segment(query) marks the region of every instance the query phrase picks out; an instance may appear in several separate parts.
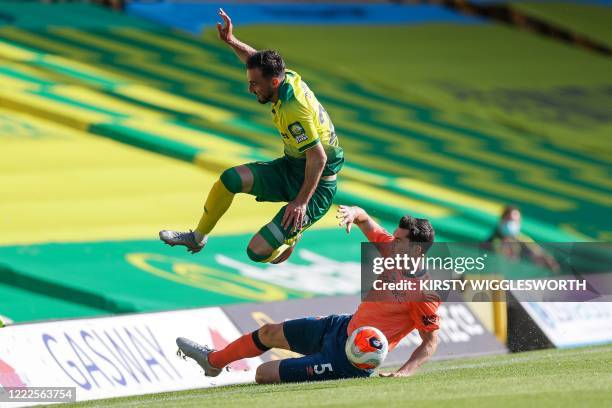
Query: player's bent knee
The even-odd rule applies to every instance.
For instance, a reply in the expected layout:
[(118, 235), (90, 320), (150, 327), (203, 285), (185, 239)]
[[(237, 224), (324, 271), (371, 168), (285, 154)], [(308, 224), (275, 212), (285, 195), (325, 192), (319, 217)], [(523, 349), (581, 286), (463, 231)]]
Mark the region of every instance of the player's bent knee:
[(261, 384), (268, 384), (279, 383), (281, 382), (279, 369), (280, 365), (280, 360), (277, 360), (264, 363), (259, 366), (256, 371), (255, 378), (256, 383)]
[(282, 323), (277, 324), (273, 323), (268, 323), (261, 326), (258, 330), (258, 336), (262, 343), (268, 347), (274, 347), (277, 345), (280, 335), (284, 336)]
[(263, 237), (259, 234), (256, 234), (251, 240), (247, 248), (247, 254), (252, 261), (257, 262), (263, 262), (267, 260), (272, 254), (274, 250), (271, 245), (267, 243)]
[(249, 247), (248, 247), (246, 253), (247, 251), (247, 255), (252, 261), (257, 262), (263, 262), (268, 258), (270, 254), (260, 254), (254, 251)]
[(220, 178), (221, 181), (227, 189), (229, 191), (235, 194), (243, 191), (243, 187), (242, 180), (238, 172), (236, 167), (226, 169), (221, 175)]

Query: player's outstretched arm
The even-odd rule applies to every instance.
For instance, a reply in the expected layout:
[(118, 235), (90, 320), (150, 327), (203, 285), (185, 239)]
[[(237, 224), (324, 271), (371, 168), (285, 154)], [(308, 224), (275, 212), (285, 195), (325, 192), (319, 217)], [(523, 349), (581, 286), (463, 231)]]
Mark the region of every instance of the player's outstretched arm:
[(419, 330), (420, 337), (422, 338), (422, 342), (414, 351), (407, 362), (399, 369), (393, 373), (381, 373), (380, 377), (406, 377), (411, 375), (423, 364), (430, 359), (437, 349), (438, 341), (437, 330), (431, 331), (425, 331)]
[(223, 21), (223, 24), (217, 22), (217, 27), (220, 39), (232, 47), (234, 51), (241, 61), (245, 63), (249, 57), (257, 52), (254, 48), (238, 40), (233, 34), (233, 25), (230, 17), (225, 12), (223, 9), (219, 9), (219, 14)]
[(336, 218), (340, 219), (339, 226), (346, 226), (346, 232), (349, 233), (353, 224), (357, 225), (366, 237), (373, 231), (382, 229), (383, 228), (369, 216), (366, 211), (359, 207), (355, 206), (349, 206), (339, 205)]

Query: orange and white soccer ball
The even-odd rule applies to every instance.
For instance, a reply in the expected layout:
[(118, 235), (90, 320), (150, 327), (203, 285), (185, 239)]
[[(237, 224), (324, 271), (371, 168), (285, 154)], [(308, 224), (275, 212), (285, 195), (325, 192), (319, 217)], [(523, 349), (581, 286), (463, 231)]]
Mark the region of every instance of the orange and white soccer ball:
[(346, 356), (351, 363), (356, 367), (362, 369), (373, 369), (381, 365), (388, 353), (388, 342), (384, 334), (377, 328), (369, 326), (363, 326), (353, 331), (347, 340), (345, 347)]

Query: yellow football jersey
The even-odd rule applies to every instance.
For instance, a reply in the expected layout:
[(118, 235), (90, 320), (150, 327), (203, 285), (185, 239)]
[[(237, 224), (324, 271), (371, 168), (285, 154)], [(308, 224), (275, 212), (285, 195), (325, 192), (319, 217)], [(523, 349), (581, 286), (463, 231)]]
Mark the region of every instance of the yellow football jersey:
[(278, 92), (279, 100), (272, 105), (272, 118), (283, 139), (285, 155), (291, 159), (306, 159), (305, 151), (321, 142), (328, 157), (325, 174), (338, 172), (343, 161), (343, 153), (338, 141), (332, 121), (323, 106), (319, 103), (314, 94), (296, 72), (287, 69), (284, 82), (280, 86)]

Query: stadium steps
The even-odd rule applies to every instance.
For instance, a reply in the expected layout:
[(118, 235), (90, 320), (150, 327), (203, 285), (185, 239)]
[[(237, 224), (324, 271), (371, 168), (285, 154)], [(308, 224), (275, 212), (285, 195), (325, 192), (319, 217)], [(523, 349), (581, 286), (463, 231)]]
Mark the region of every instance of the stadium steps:
[[(49, 70), (68, 79), (70, 83), (81, 81), (80, 86), (42, 86), (37, 90), (5, 98), (5, 104), (16, 109), (37, 110), (38, 114), (109, 137), (218, 170), (230, 163), (274, 157), (279, 144), (275, 138), (253, 137), (272, 131), (265, 114), (236, 90), (237, 85), (243, 89), (242, 70), (230, 53), (218, 44), (197, 41), (182, 35), (158, 29), (154, 32), (118, 24), (107, 30), (91, 27), (57, 27), (26, 31), (18, 27), (6, 27), (0, 30), (3, 36), (27, 45), (53, 49), (63, 48), (70, 58), (63, 58), (37, 51), (33, 65), (40, 70)], [(412, 193), (394, 181), (416, 178), (436, 187), (447, 183), (447, 173), (462, 173), (479, 190), (490, 193), (484, 201), (496, 203), (486, 208), (500, 208), (499, 199), (490, 199), (497, 195), (506, 195), (509, 201), (523, 201), (542, 205), (550, 210), (564, 210), (574, 205), (569, 200), (530, 188), (521, 188), (504, 182), (503, 172), (490, 171), (490, 180), (476, 180), (482, 172), (482, 163), (471, 163), (461, 156), (478, 154), (477, 160), (488, 160), (493, 167), (505, 158), (491, 155), (491, 149), (496, 145), (478, 135), (440, 123), (432, 111), (358, 88), (352, 83), (334, 76), (325, 79), (329, 71), (303, 69), (305, 76), (311, 78), (326, 104), (343, 125), (342, 140), (351, 156), (343, 176), (350, 181), (346, 188), (349, 200), (369, 190), (363, 197), (372, 196), (377, 184), (364, 181), (363, 173), (382, 175), (399, 194)], [(220, 150), (205, 151), (202, 147), (211, 143), (216, 133), (230, 151), (245, 151), (244, 144), (250, 145), (249, 152), (219, 163)], [(417, 199), (423, 208), (431, 208), (422, 215), (442, 214), (437, 206), (443, 200), (423, 193)], [(505, 159), (505, 167), (517, 169), (523, 167), (531, 173), (547, 174), (546, 168), (525, 162)], [(451, 155), (430, 147), (439, 142), (464, 147)], [(160, 123), (174, 132), (161, 135), (140, 129), (144, 123), (155, 129)], [(468, 238), (479, 239), (491, 224), (493, 211), (484, 217), (486, 223)], [(145, 123), (137, 113), (124, 110), (130, 104), (147, 111)], [(467, 222), (464, 229), (448, 231), (454, 236), (467, 238), (462, 234), (474, 225)], [(378, 144), (386, 155), (384, 160), (371, 149)], [(407, 157), (420, 162), (420, 166), (403, 165)], [(417, 124), (405, 124), (407, 115), (418, 119)], [(465, 206), (451, 200), (452, 211)], [(607, 200), (601, 194), (592, 193), (594, 200)], [(166, 116), (162, 122), (151, 121), (156, 115)], [(84, 52), (98, 54), (91, 60), (87, 60)], [(92, 87), (85, 92), (82, 86)], [(132, 121), (128, 112), (136, 116)], [(399, 134), (408, 135), (404, 140)]]
[[(575, 0), (556, 2), (545, 2), (525, 0), (521, 1), (494, 1), (490, 2), (455, 0), (451, 0), (444, 4), (448, 7), (470, 16), (478, 16), (514, 26), (521, 29), (578, 47), (607, 56), (612, 56), (612, 32), (610, 31), (609, 20), (612, 15), (612, 3), (604, 1), (587, 3)], [(434, 0), (429, 1), (436, 4)]]
[[(610, 99), (606, 84), (612, 64), (610, 60), (505, 27), (486, 25), (463, 27), (433, 24), (420, 26), (372, 28), (350, 27), (309, 27), (308, 39), (300, 37), (299, 29), (290, 26), (274, 27), (245, 27), (241, 31), (244, 40), (259, 45), (275, 42), (287, 60), (295, 60), (334, 116), (336, 125), (344, 134), (343, 143), (353, 149), (352, 163), (355, 164), (354, 152), (369, 149), (387, 157), (380, 161), (385, 166), (395, 165), (405, 175), (410, 172), (401, 165), (410, 166), (415, 178), (492, 201), (517, 203), (525, 213), (543, 222), (606, 239), (610, 225), (603, 226), (600, 221), (610, 206), (609, 158), (611, 153), (608, 141), (611, 128), (608, 114)], [(316, 75), (318, 71), (335, 81), (335, 75), (346, 78), (359, 93), (348, 101), (328, 95)], [(381, 111), (371, 116), (365, 108), (352, 117), (342, 116), (348, 109), (362, 103), (361, 99), (367, 99)], [(400, 47), (401, 64), (380, 66), (379, 61), (388, 61), (398, 50), (393, 40), (400, 37), (412, 39)], [(360, 54), (347, 51), (364, 29), (361, 47), (373, 51), (367, 60)], [(367, 127), (365, 138), (350, 131), (364, 123), (377, 125)], [(405, 143), (394, 145), (389, 136), (401, 134)], [(374, 134), (380, 143), (367, 145), (365, 140)], [(334, 57), (338, 62), (332, 65), (318, 55)], [(286, 36), (278, 40), (274, 30), (286, 31)], [(404, 111), (404, 118), (395, 116), (392, 109)], [(322, 49), (309, 48), (309, 44), (326, 44)], [(214, 33), (210, 30), (204, 37), (212, 42)], [(455, 61), (449, 64), (439, 59), (454, 57)], [(407, 75), (399, 67), (408, 67)], [(332, 43), (325, 41), (330, 37), (336, 40)]]
[(612, 27), (610, 24), (612, 17), (612, 2), (607, 5), (603, 4), (586, 4), (579, 2), (548, 3), (526, 2), (511, 2), (508, 6), (512, 9), (555, 26), (570, 33), (575, 37), (582, 37), (595, 41), (612, 51)]
[[(206, 286), (225, 289), (224, 293), (208, 292), (185, 283), (172, 282), (174, 261), (179, 271), (189, 268), (190, 274), (211, 273), (182, 252), (175, 251), (156, 240), (157, 231), (163, 227), (182, 228), (192, 224), (200, 214), (203, 191), (196, 186), (210, 186), (219, 175), (179, 161), (120, 143), (37, 116), (0, 107), (0, 142), (1, 146), (0, 183), (2, 187), (0, 253), (0, 309), (17, 321), (157, 310), (232, 302), (262, 300), (250, 286), (267, 289), (263, 293), (278, 298), (279, 288), (249, 279), (240, 280), (237, 273), (214, 271), (214, 276), (222, 281), (235, 281), (234, 286), (208, 279)], [(238, 196), (226, 219), (217, 226), (218, 233), (224, 237), (206, 260), (210, 266), (216, 253), (223, 253), (223, 247), (245, 256), (243, 245), (254, 227), (267, 223), (276, 206), (272, 203), (258, 203), (250, 196)], [(142, 258), (146, 256), (153, 257), (152, 263), (157, 269), (143, 267)], [(155, 275), (162, 269), (166, 270), (168, 277)], [(247, 213), (253, 226), (239, 215)], [(142, 237), (151, 237), (142, 243)]]
[[(8, 62), (1, 74), (9, 86), (0, 92), (3, 152), (8, 156), (2, 165), (2, 185), (9, 186), (10, 201), (2, 202), (2, 212), (12, 223), (3, 226), (0, 274), (7, 302), (17, 298), (33, 306), (16, 312), (14, 302), (3, 306), (3, 311), (17, 321), (157, 310), (248, 301), (283, 299), (289, 296), (309, 296), (242, 277), (238, 280), (235, 273), (214, 271), (220, 281), (237, 281), (234, 288), (217, 280), (173, 282), (172, 269), (147, 266), (138, 256), (166, 259), (192, 271), (203, 271), (202, 264), (212, 264), (212, 260), (199, 258), (196, 263), (175, 252), (168, 258), (158, 241), (135, 242), (132, 238), (142, 236), (146, 227), (152, 236), (161, 225), (189, 225), (198, 214), (182, 214), (178, 217), (172, 203), (182, 202), (193, 203), (201, 202), (202, 191), (192, 186), (211, 186), (210, 173), (186, 169), (127, 146), (132, 145), (190, 162), (198, 158), (204, 168), (220, 169), (239, 152), (248, 152), (247, 148), (205, 134), (200, 130), (165, 121), (169, 115), (114, 99), (99, 90), (111, 88), (118, 93), (133, 94), (164, 104), (174, 96), (143, 87), (130, 88), (130, 83), (85, 64), (37, 52), (2, 41), (0, 53)], [(235, 213), (249, 213), (249, 224), (264, 225), (272, 205), (249, 202), (232, 209)], [(229, 235), (215, 241), (233, 254), (244, 253), (242, 245), (249, 237)], [(202, 106), (178, 99), (186, 109), (197, 112)], [(181, 197), (164, 197), (169, 190), (171, 194), (180, 186)], [(238, 231), (225, 223), (219, 234)], [(244, 225), (244, 218), (229, 215), (225, 218)], [(121, 145), (96, 137), (101, 136), (120, 141)], [(317, 236), (317, 246), (328, 245)], [(184, 194), (184, 185), (189, 185), (189, 196)], [(213, 247), (210, 254), (223, 252)], [(174, 137), (155, 136), (160, 132)], [(70, 78), (70, 86), (60, 79)], [(208, 153), (211, 159), (201, 160)]]
[[(187, 161), (196, 161), (200, 166), (218, 171), (232, 164), (252, 160), (258, 160), (274, 157), (251, 148), (250, 154), (236, 157), (219, 163), (219, 157), (228, 158), (228, 153), (245, 152), (249, 149), (225, 139), (215, 144), (214, 137), (201, 131), (195, 126), (188, 128), (180, 124), (154, 122), (165, 114), (158, 109), (167, 111), (171, 108), (183, 107), (182, 116), (199, 113), (198, 117), (187, 117), (187, 121), (213, 123), (223, 122), (217, 118), (231, 115), (222, 111), (210, 113), (207, 118), (202, 118), (201, 112), (211, 111), (210, 107), (140, 85), (135, 85), (107, 75), (93, 75), (86, 66), (73, 67), (70, 72), (57, 64), (58, 58), (53, 56), (54, 65), (46, 65), (76, 79), (82, 78), (103, 88), (111, 89), (110, 94), (97, 90), (88, 90), (77, 87), (44, 85), (45, 91), (36, 96), (29, 95), (21, 100), (11, 93), (6, 104), (31, 111), (35, 106), (46, 106), (48, 110), (39, 113), (59, 121), (81, 128), (89, 128), (90, 132)], [(395, 218), (403, 212), (402, 208), (412, 208), (416, 214), (433, 218), (440, 217), (440, 203), (453, 208), (447, 214), (464, 209), (464, 205), (453, 205), (452, 200), (444, 200), (421, 193), (419, 198), (410, 200), (395, 196), (395, 211), (388, 211), (365, 199), (376, 191), (375, 186), (380, 179), (381, 168), (361, 169), (348, 164), (342, 176), (350, 180), (343, 189), (339, 199), (345, 202), (362, 202), (370, 211)], [(483, 217), (478, 217), (484, 224), (478, 225), (471, 222), (458, 229), (453, 226), (458, 223), (441, 223), (440, 232), (455, 239), (466, 239), (465, 232), (471, 229), (476, 233), (468, 236), (473, 240), (481, 239), (488, 234), (488, 229), (499, 210), (500, 205), (489, 205), (490, 212)], [(126, 114), (131, 112), (124, 107), (130, 99), (137, 98), (148, 105), (131, 109), (135, 115), (142, 113), (147, 121), (129, 119)], [(400, 195), (413, 194), (411, 190), (403, 188), (401, 183), (393, 182), (397, 178), (387, 173), (385, 185), (393, 188), (394, 192)], [(56, 104), (41, 102), (41, 98), (48, 98), (61, 103), (70, 103), (70, 108)], [(227, 146), (221, 157), (215, 149), (210, 150), (210, 145)], [(375, 181), (363, 185), (369, 178), (363, 175), (376, 172)], [(385, 138), (392, 141), (397, 137), (393, 133)], [(165, 130), (162, 136), (155, 135), (161, 130)], [(229, 131), (230, 125), (225, 124), (224, 130)], [(150, 112), (147, 107), (152, 107), (155, 113)], [(144, 126), (148, 127), (148, 131), (141, 131)], [(181, 137), (188, 133), (193, 137)], [(397, 166), (385, 166), (394, 170)], [(363, 160), (376, 161), (367, 157)], [(46, 54), (40, 60), (45, 61)], [(167, 138), (170, 133), (173, 139)], [(71, 66), (71, 60), (66, 65)], [(118, 100), (117, 96), (124, 97)]]
[[(144, 106), (135, 106), (114, 96), (119, 95), (142, 99), (150, 106), (166, 108), (170, 105), (183, 107), (183, 115), (199, 113), (199, 119), (218, 121), (231, 115), (223, 111), (179, 97), (126, 81), (84, 64), (75, 64), (69, 60), (18, 47), (8, 42), (3, 42), (0, 52), (17, 62), (32, 61), (53, 71), (69, 76), (74, 80), (82, 79), (88, 84), (94, 84), (93, 89), (81, 86), (56, 84), (31, 75), (27, 77), (22, 74), (17, 84), (14, 70), (12, 90), (0, 91), (0, 97), (6, 106), (36, 114), (79, 129), (87, 129), (89, 132), (179, 159), (195, 163), (209, 170), (219, 171), (231, 165), (243, 162), (273, 158), (271, 154), (220, 138), (193, 126), (184, 125), (179, 121), (171, 121), (169, 115)], [(363, 182), (366, 170), (352, 170), (350, 164), (342, 175), (350, 180), (342, 189), (338, 199), (344, 202), (357, 202), (380, 216), (396, 219), (403, 214), (403, 208), (411, 208), (416, 215), (429, 217), (435, 219), (453, 213), (448, 209), (441, 209), (441, 205), (430, 203), (425, 195), (417, 199), (404, 197), (408, 190), (397, 187), (395, 195), (387, 194), (394, 204), (386, 207), (366, 199), (375, 193), (380, 195), (372, 183), (367, 184)], [(465, 233), (471, 231), (478, 234), (474, 239), (486, 236), (493, 216), (489, 216), (483, 226), (472, 223), (460, 226), (461, 222), (448, 223), (448, 228), (440, 227), (440, 233), (453, 239), (465, 239)], [(111, 89), (110, 93), (104, 93), (102, 89)], [(12, 74), (7, 71), (6, 76), (10, 79)], [(14, 89), (24, 91), (15, 94)]]
[[(33, 97), (29, 95), (21, 104), (30, 107), (45, 98), (70, 105), (71, 117), (48, 111), (44, 113), (75, 126), (87, 126), (93, 120), (96, 131), (134, 142), (152, 149), (158, 139), (153, 136), (151, 143), (145, 143), (147, 138), (130, 124), (128, 133), (122, 121), (127, 119), (123, 107), (116, 102), (119, 98), (178, 117), (201, 130), (205, 126), (226, 131), (223, 137), (243, 142), (253, 138), (253, 130), (270, 131), (270, 125), (251, 101), (241, 104), (236, 111), (252, 120), (251, 122), (235, 117), (233, 102), (245, 99), (227, 93), (233, 86), (244, 86), (237, 78), (243, 74), (231, 55), (217, 45), (199, 42), (173, 34), (166, 36), (165, 53), (155, 43), (161, 36), (133, 29), (114, 28), (107, 32), (88, 32), (85, 43), (79, 43), (79, 31), (74, 28), (53, 28), (38, 36), (47, 44), (61, 44), (90, 51), (98, 47), (100, 61), (105, 70), (110, 67), (111, 72), (131, 73), (131, 78), (142, 78), (143, 83), (153, 80), (152, 85), (166, 81), (161, 92), (152, 87), (144, 88), (138, 84), (118, 85), (117, 81), (102, 79), (74, 68), (74, 63), (69, 60), (57, 65), (55, 56), (45, 56), (39, 65), (70, 77), (71, 82), (80, 77), (90, 86), (101, 87), (100, 91), (115, 98), (111, 104), (120, 105), (115, 109), (110, 109), (99, 94), (95, 105), (84, 103), (82, 98), (64, 94), (70, 90), (51, 87)], [(458, 142), (469, 148), (458, 153), (474, 155), (474, 143), (469, 144), (470, 139), (483, 139), (472, 135), (449, 135), (431, 131), (437, 124), (430, 118), (426, 128), (415, 129), (405, 125), (406, 113), (416, 117), (430, 114), (417, 107), (401, 106), (398, 110), (396, 101), (388, 101), (364, 91), (345, 93), (332, 81), (318, 82), (322, 74), (305, 70), (327, 102), (334, 110), (334, 116), (343, 121), (347, 151), (352, 146), (368, 149), (383, 141), (388, 160), (366, 154), (353, 154), (352, 158), (358, 170), (365, 169), (390, 177), (410, 175), (440, 184), (441, 180), (436, 178), (434, 168), (464, 173), (471, 177), (482, 173), (478, 166), (430, 150), (431, 142)], [(503, 178), (497, 177), (487, 185), (494, 192), (515, 192), (508, 198), (547, 203), (550, 209), (564, 209), (571, 205), (568, 201), (527, 190), (522, 193), (515, 187), (503, 185)], [(168, 49), (178, 44), (184, 45), (177, 48), (182, 52), (200, 50), (192, 59), (220, 61), (231, 66), (218, 71), (216, 64), (208, 64), (205, 72), (194, 72), (193, 68), (169, 66), (168, 62), (188, 56), (168, 54)], [(430, 168), (425, 171), (418, 170), (413, 166), (404, 166), (397, 164), (405, 155), (392, 152), (397, 147), (405, 147), (403, 153), (420, 157)], [(197, 85), (199, 94), (208, 77), (216, 79), (210, 84), (217, 84), (206, 90), (208, 104), (203, 104), (203, 98), (194, 98), (188, 89)], [(183, 158), (190, 158), (196, 153), (184, 145), (174, 144), (175, 149), (159, 148), (162, 152), (181, 150), (176, 155)], [(12, 27), (5, 34), (14, 39), (28, 42), (33, 32), (24, 33)], [(254, 145), (266, 149), (278, 148), (277, 139), (261, 138)], [(516, 168), (529, 165), (524, 161), (505, 162)], [(214, 111), (215, 104), (222, 113), (202, 117), (198, 114)], [(401, 140), (397, 134), (409, 132), (412, 140)], [(349, 164), (343, 176), (351, 178), (353, 164)], [(147, 61), (155, 54), (168, 61)], [(532, 171), (542, 171), (543, 167), (532, 167)], [(126, 45), (126, 37), (130, 37), (132, 44)], [(385, 124), (375, 120), (384, 116)], [(140, 53), (133, 54), (139, 47), (143, 48)], [(351, 86), (345, 82), (340, 81), (342, 86)], [(419, 138), (427, 143), (417, 144)], [(355, 177), (351, 181), (361, 182)], [(149, 50), (158, 47), (154, 53)], [(215, 168), (223, 167), (213, 163)], [(146, 98), (138, 95), (148, 94)]]
[[(240, 196), (217, 230), (219, 236), (198, 260), (163, 247), (153, 239), (142, 241), (143, 236), (153, 236), (161, 226), (191, 226), (200, 208), (177, 211), (176, 203), (199, 203), (221, 169), (243, 162), (269, 159), (280, 155), (280, 143), (270, 125), (267, 109), (258, 106), (244, 90), (244, 71), (233, 55), (215, 41), (202, 41), (92, 6), (74, 5), (75, 16), (86, 10), (89, 18), (75, 25), (63, 16), (54, 27), (46, 27), (50, 14), (40, 13), (41, 8), (62, 15), (64, 6), (27, 5), (33, 19), (20, 18), (16, 25), (0, 26), (0, 142), (7, 159), (1, 163), (0, 185), (10, 187), (0, 209), (10, 222), (0, 238), (0, 293), (6, 293), (6, 299), (22, 299), (26, 292), (34, 308), (17, 315), (27, 319), (144, 311), (312, 296), (309, 291), (280, 289), (263, 279), (247, 278), (226, 270), (209, 270), (202, 266), (219, 262), (215, 254), (237, 254), (236, 267), (249, 269), (243, 247), (254, 227), (265, 224), (278, 205), (254, 202), (253, 198)], [(504, 201), (511, 200), (546, 211), (560, 211), (573, 205), (574, 192), (563, 195), (515, 185), (512, 174), (543, 174), (542, 182), (549, 182), (568, 169), (584, 169), (580, 160), (569, 159), (566, 153), (548, 153), (539, 143), (526, 141), (522, 131), (515, 131), (481, 120), (474, 131), (473, 118), (442, 111), (348, 78), (328, 67), (305, 63), (301, 70), (335, 119), (349, 161), (342, 173), (337, 203), (358, 203), (390, 225), (406, 212), (432, 219), (440, 240), (482, 240), (490, 233)], [(338, 236), (330, 232), (336, 221), (331, 214), (305, 235), (302, 247), (356, 260), (359, 237), (352, 234), (353, 244), (337, 255)], [(525, 216), (525, 229), (533, 238), (544, 241), (575, 240), (577, 236), (551, 224)], [(609, 182), (594, 165), (585, 175), (595, 184)], [(317, 258), (298, 254), (294, 269)], [(512, 160), (513, 152), (522, 146), (521, 160)], [(16, 12), (1, 2), (0, 11)], [(464, 188), (468, 183), (480, 183), (477, 189)], [(506, 143), (518, 145), (509, 150)], [(459, 175), (467, 180), (458, 184)]]

